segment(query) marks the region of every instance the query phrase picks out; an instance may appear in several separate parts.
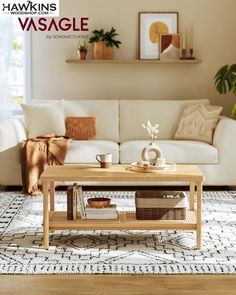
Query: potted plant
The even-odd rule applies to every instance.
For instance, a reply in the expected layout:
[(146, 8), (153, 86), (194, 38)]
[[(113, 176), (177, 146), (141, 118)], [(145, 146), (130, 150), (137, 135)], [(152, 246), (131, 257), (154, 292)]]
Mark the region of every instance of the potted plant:
[(91, 33), (93, 34), (91, 38), (89, 39), (89, 43), (94, 44), (93, 53), (93, 55), (94, 59), (112, 59), (113, 57), (113, 50), (114, 46), (118, 49), (121, 43), (119, 40), (115, 40), (115, 37), (118, 36), (118, 35), (116, 31), (117, 30), (112, 27), (110, 30), (105, 32), (104, 29), (99, 30), (95, 30)]
[(86, 41), (82, 41), (78, 44), (77, 49), (78, 51), (78, 55), (81, 60), (85, 60), (86, 58), (87, 53), (89, 45), (90, 44)]
[[(225, 93), (230, 92), (232, 91), (236, 96), (236, 64), (231, 64), (233, 65), (226, 65), (220, 68), (216, 74), (215, 77), (215, 83), (217, 91), (221, 94), (227, 94)], [(236, 104), (234, 104), (232, 111), (232, 115), (235, 119), (236, 117)]]

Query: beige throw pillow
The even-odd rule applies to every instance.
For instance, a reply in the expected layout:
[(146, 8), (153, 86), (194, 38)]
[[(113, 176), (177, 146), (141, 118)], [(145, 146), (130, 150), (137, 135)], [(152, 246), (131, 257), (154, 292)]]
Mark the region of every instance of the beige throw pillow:
[(180, 140), (192, 140), (201, 141), (207, 143), (212, 144), (213, 140), (213, 134), (218, 122), (220, 114), (223, 108), (219, 106), (214, 106), (198, 104), (187, 104), (184, 108), (181, 117), (179, 121), (177, 130), (174, 138)]
[(54, 134), (60, 136), (65, 135), (66, 130), (65, 125), (64, 105), (64, 101), (63, 100), (50, 103), (35, 104), (31, 105), (22, 104), (21, 106), (25, 115), (26, 122), (28, 134), (28, 138), (34, 138), (38, 136), (42, 136), (46, 134)]

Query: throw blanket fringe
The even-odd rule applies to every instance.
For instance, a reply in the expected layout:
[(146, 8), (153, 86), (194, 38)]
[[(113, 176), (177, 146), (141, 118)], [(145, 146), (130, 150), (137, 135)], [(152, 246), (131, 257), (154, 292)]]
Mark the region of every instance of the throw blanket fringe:
[(27, 194), (34, 195), (40, 194), (41, 192), (38, 187), (38, 181), (40, 177), (47, 165), (63, 165), (64, 163), (70, 140), (69, 138), (56, 136), (51, 136), (49, 137), (45, 136), (31, 139), (24, 141), (21, 148), (21, 160), (22, 180), (23, 192)]

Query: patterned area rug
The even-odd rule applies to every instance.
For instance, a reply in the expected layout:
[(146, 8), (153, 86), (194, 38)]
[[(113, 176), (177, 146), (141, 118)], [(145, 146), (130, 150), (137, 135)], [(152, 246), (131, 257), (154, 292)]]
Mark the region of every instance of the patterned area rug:
[[(19, 193), (0, 193), (0, 274), (43, 274), (86, 273), (91, 274), (95, 273), (114, 274), (200, 274), (204, 273), (221, 274), (236, 273), (236, 192), (205, 192), (203, 200), (203, 245), (202, 250), (195, 249), (195, 233), (190, 231), (96, 231), (58, 231), (50, 234), (50, 247), (48, 251), (41, 248), (42, 242), (42, 197), (26, 197)], [(134, 206), (134, 193), (129, 192), (93, 193), (84, 193), (88, 196), (109, 195), (121, 210), (131, 210)], [(56, 195), (57, 209), (66, 208), (66, 199), (64, 191)]]

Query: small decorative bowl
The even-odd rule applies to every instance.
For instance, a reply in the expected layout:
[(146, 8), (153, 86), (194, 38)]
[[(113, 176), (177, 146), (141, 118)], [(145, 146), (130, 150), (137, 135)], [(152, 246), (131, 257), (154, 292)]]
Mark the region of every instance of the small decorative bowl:
[(87, 201), (89, 206), (95, 208), (105, 208), (109, 206), (111, 201), (111, 199), (107, 198), (89, 198)]

